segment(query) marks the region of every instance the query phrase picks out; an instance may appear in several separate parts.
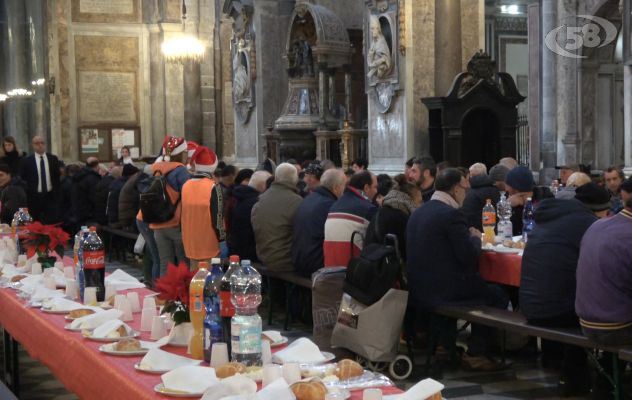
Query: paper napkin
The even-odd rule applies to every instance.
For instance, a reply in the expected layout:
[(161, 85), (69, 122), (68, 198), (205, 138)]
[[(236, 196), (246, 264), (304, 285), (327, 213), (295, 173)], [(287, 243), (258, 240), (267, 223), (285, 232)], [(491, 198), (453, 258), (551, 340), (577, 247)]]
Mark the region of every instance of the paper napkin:
[(443, 390), (444, 386), (440, 383), (430, 378), (421, 381), (402, 394), (384, 396), (384, 400), (421, 400), (426, 399)]
[(267, 330), (269, 331), (264, 331), (263, 330), (262, 335), (264, 335), (270, 339), (275, 343), (279, 342), (284, 339), (283, 338), (283, 337), (279, 331)]
[(119, 291), (124, 290), (142, 288), (146, 286), (141, 283), (135, 278), (119, 268), (111, 274), (105, 277), (105, 285), (110, 285)]
[(287, 347), (287, 348), (277, 352), (272, 357), (282, 363), (296, 362), (309, 364), (310, 363), (316, 363), (324, 361), (325, 359), (317, 345), (307, 338), (299, 338)]
[(143, 348), (148, 349), (152, 349), (159, 348), (167, 344), (168, 342), (168, 336), (167, 338), (166, 336), (161, 339), (157, 341), (140, 341), (142, 349)]
[(73, 329), (94, 329), (106, 322), (112, 320), (116, 320), (122, 316), (122, 312), (115, 309), (110, 309), (112, 310), (103, 311), (73, 320), (70, 326)]
[(38, 286), (35, 290), (31, 297), (32, 302), (48, 300), (48, 299), (64, 297), (64, 293), (59, 291), (55, 290), (48, 289), (42, 286)]
[(256, 398), (259, 400), (294, 400), (295, 396), (290, 388), (284, 378), (279, 378), (274, 381), (268, 385), (256, 394)]
[(47, 301), (43, 302), (43, 307), (52, 311), (56, 311), (63, 312), (68, 311), (68, 312), (79, 309), (86, 308), (81, 304), (77, 302), (63, 298), (55, 298)]
[(191, 366), (182, 366), (166, 373), (161, 376), (164, 387), (168, 389), (183, 391), (191, 393), (203, 393), (206, 389), (214, 384), (217, 380), (215, 370), (209, 367)]
[(139, 363), (142, 369), (146, 369), (160, 371), (174, 370), (174, 369), (185, 366), (195, 366), (200, 364), (201, 360), (195, 360), (164, 351), (157, 348), (148, 350), (150, 351), (148, 352)]
[(121, 320), (115, 319), (116, 320), (111, 320), (104, 323), (95, 328), (92, 333), (92, 337), (101, 338), (117, 338), (122, 336), (116, 331), (121, 326), (125, 327), (126, 331), (128, 334), (132, 332), (131, 328)]
[(254, 395), (257, 390), (257, 384), (251, 379), (243, 375), (238, 374), (231, 377), (219, 381), (206, 389), (202, 400), (213, 400), (226, 399), (236, 395), (239, 398), (249, 398), (244, 396)]

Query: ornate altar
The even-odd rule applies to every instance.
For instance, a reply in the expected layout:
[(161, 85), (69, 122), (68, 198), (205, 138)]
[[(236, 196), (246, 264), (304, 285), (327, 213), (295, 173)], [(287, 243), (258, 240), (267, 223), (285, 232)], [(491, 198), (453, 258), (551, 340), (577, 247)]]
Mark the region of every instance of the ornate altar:
[(287, 97), (281, 114), (274, 124), (274, 131), (267, 135), (268, 140), (275, 143), (269, 143), (268, 148), (276, 148), (277, 161), (283, 161), (292, 158), (303, 159), (316, 157), (315, 132), (335, 132), (342, 123), (334, 115), (335, 104), (333, 91), (335, 86), (334, 73), (335, 69), (348, 65), (350, 61), (351, 47), (347, 31), (339, 17), (323, 6), (299, 1), (291, 17), (284, 58), (289, 79)]
[(504, 72), (496, 72), (496, 65), (489, 55), (481, 50), (468, 62), (467, 71), (457, 75), (447, 96), (422, 98), (421, 100), (429, 110), (430, 151), (436, 161), (448, 161), (453, 165), (468, 166), (476, 162), (483, 162), (489, 167), (495, 165), (501, 157), (516, 156), (516, 130), (518, 118), (517, 105), (525, 99), (518, 91), (512, 76)]

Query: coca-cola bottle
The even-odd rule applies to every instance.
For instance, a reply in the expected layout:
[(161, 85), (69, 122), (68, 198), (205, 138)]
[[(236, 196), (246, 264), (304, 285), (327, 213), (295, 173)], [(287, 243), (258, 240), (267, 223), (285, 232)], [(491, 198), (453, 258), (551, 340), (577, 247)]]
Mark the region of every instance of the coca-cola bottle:
[(105, 293), (104, 279), (105, 275), (105, 262), (104, 245), (96, 231), (96, 227), (90, 227), (89, 232), (83, 243), (82, 249), (83, 265), (85, 281), (85, 287), (97, 287), (97, 301), (100, 302), (104, 301)]

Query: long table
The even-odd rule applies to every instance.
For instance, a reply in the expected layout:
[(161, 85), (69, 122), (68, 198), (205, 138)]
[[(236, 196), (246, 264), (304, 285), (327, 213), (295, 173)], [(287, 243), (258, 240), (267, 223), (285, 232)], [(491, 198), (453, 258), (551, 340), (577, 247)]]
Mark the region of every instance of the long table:
[(481, 275), (486, 281), (496, 283), (517, 287), (519, 287), (520, 283), (522, 256), (517, 254), (507, 253), (500, 253), (492, 251), (483, 251), (479, 260), (479, 271)]
[[(24, 301), (17, 297), (17, 293), (11, 289), (0, 289), (0, 324), (16, 340), (24, 347), (31, 357), (45, 364), (67, 389), (83, 399), (164, 399), (168, 397), (155, 393), (154, 386), (162, 381), (160, 376), (144, 373), (134, 369), (134, 364), (140, 361), (142, 356), (121, 357), (104, 354), (97, 349), (104, 343), (84, 339), (79, 332), (73, 332), (63, 329), (68, 322), (63, 315), (45, 313), (38, 309), (27, 307)], [(186, 356), (186, 348), (167, 345), (161, 349), (177, 354)], [(140, 313), (135, 313), (133, 321), (127, 323), (134, 329), (140, 332)], [(153, 293), (147, 289), (133, 289), (139, 293), (141, 305), (144, 297)], [(397, 387), (383, 388), (385, 394), (402, 393)], [(351, 399), (360, 400), (362, 396), (362, 391), (353, 391)], [(142, 332), (140, 340), (150, 340), (148, 332)]]

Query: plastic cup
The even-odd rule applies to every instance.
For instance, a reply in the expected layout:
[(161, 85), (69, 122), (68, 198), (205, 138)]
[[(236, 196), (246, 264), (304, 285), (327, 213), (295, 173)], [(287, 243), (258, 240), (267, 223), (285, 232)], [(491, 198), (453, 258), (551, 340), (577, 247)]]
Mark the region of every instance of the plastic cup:
[(71, 300), (75, 300), (79, 298), (79, 289), (77, 281), (74, 279), (67, 279), (66, 282), (66, 287), (65, 296)]
[(114, 308), (122, 311), (121, 304), (122, 306), (123, 300), (124, 302), (127, 298), (126, 296), (121, 294), (117, 294), (116, 296), (115, 294)]
[(42, 266), (40, 263), (34, 262), (31, 266), (31, 274), (35, 275), (39, 275), (42, 274)]
[(215, 368), (227, 364), (229, 361), (227, 343), (213, 343), (211, 350), (210, 367)]
[(52, 276), (53, 274), (53, 270), (52, 268), (48, 268), (43, 270), (43, 276), (45, 279)]
[(65, 267), (62, 261), (57, 261), (54, 263), (54, 267), (59, 270), (62, 271), (63, 271)]
[(17, 263), (18, 267), (23, 267), (26, 265), (27, 259), (26, 255), (24, 254), (18, 256), (18, 260)]
[(141, 331), (150, 332), (152, 327), (152, 322), (154, 317), (157, 316), (155, 306), (154, 308), (148, 307), (150, 308), (143, 308), (141, 316)]
[(162, 338), (167, 335), (166, 331), (164, 321), (160, 316), (154, 316), (152, 320), (151, 331), (151, 337), (150, 335), (151, 340), (158, 340)]
[(65, 278), (69, 279), (73, 279), (75, 278), (74, 273), (74, 268), (72, 267), (64, 267), (63, 271), (64, 273)]
[(365, 389), (363, 392), (363, 400), (382, 400), (382, 393), (381, 389), (373, 388), (368, 388), (370, 389)]
[(53, 276), (45, 276), (43, 282), (45, 287), (48, 289), (52, 290), (56, 290), (56, 282)]
[(127, 298), (130, 303), (132, 312), (135, 313), (141, 312), (139, 297), (138, 293), (136, 292), (128, 292), (127, 294)]
[(264, 387), (273, 382), (277, 379), (283, 377), (283, 370), (282, 366), (273, 364), (263, 365), (263, 377), (262, 386)]
[(148, 308), (156, 308), (156, 304), (155, 297), (153, 296), (145, 296), (143, 300), (143, 309)]
[(123, 311), (123, 315), (121, 316), (121, 320), (125, 322), (128, 322), (133, 320), (134, 318), (133, 317), (132, 306), (129, 300), (127, 298), (122, 301), (121, 307), (121, 311)]
[(84, 305), (95, 306), (96, 306), (97, 302), (96, 293), (97, 295), (97, 288), (95, 287), (85, 287), (84, 292)]
[(113, 285), (107, 284), (105, 286), (105, 293), (104, 300), (107, 301), (118, 294), (117, 290)]
[(301, 374), (300, 367), (298, 363), (287, 363), (282, 366), (283, 372), (283, 376), (288, 385), (292, 385), (292, 384), (301, 380), (302, 379)]
[(261, 348), (262, 350), (262, 364), (265, 365), (272, 363), (272, 355), (271, 351), (270, 342), (267, 340), (262, 340)]

